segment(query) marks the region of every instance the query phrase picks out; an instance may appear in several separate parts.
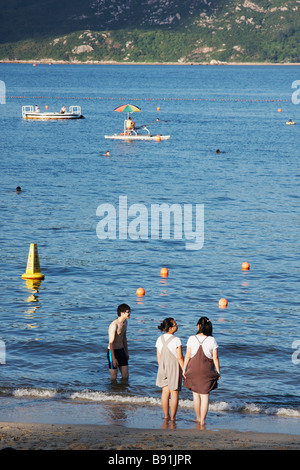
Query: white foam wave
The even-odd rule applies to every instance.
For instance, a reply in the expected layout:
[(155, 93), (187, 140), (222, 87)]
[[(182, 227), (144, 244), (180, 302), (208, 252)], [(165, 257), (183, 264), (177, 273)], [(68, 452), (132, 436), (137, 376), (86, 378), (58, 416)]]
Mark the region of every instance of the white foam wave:
[[(99, 391), (84, 390), (77, 392), (60, 392), (54, 389), (19, 388), (12, 392), (12, 395), (18, 398), (23, 398), (30, 397), (44, 399), (60, 399), (76, 401), (81, 401), (105, 403), (116, 403), (141, 406), (161, 406), (160, 398), (145, 396), (111, 394)], [(211, 401), (209, 405), (209, 410), (213, 412), (230, 412), (256, 414), (263, 414), (286, 417), (300, 418), (300, 408), (268, 407), (252, 403), (243, 403), (239, 402), (230, 404), (224, 401), (217, 402)], [(193, 409), (193, 400), (184, 399), (179, 401), (179, 408)]]
[(26, 389), (20, 388), (22, 389), (17, 389), (13, 392), (13, 396), (18, 397), (28, 397), (49, 398), (53, 398), (57, 397), (57, 392), (56, 390), (44, 389), (39, 389), (29, 388), (31, 389), (24, 388)]
[(290, 417), (300, 418), (300, 410), (292, 409), (279, 408), (276, 413), (276, 415)]
[(248, 404), (244, 404), (242, 407), (242, 411), (250, 413), (261, 413), (262, 411), (261, 407), (256, 404), (252, 403)]
[(113, 402), (130, 404), (149, 405), (156, 405), (160, 404), (160, 400), (150, 397), (143, 397), (124, 395), (112, 395), (102, 392), (94, 392), (87, 390), (80, 392), (75, 392), (70, 395), (70, 399), (75, 400), (82, 400), (102, 402)]

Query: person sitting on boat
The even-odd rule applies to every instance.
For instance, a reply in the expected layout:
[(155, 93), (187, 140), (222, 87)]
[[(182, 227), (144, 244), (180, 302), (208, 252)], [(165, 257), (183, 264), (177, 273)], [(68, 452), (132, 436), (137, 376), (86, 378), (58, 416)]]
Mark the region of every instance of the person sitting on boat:
[(133, 131), (131, 130), (135, 130), (135, 123), (130, 116), (126, 122), (126, 130)]
[(62, 112), (62, 114), (66, 112), (67, 110), (64, 104), (60, 111), (61, 114)]
[(40, 109), (38, 105), (35, 105), (35, 112), (36, 112), (40, 113)]

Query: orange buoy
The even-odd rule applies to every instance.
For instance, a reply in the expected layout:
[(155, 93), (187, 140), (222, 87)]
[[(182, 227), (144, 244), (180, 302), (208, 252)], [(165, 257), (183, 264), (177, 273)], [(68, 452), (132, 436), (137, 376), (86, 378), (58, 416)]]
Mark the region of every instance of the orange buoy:
[(249, 270), (250, 268), (250, 264), (247, 262), (243, 262), (242, 265), (242, 269), (245, 270)]
[(219, 307), (222, 308), (226, 308), (228, 304), (228, 303), (227, 299), (223, 298), (222, 297), (219, 301)]
[(157, 107), (157, 111), (160, 111), (160, 107)]
[(162, 277), (167, 277), (169, 272), (167, 268), (161, 268), (161, 269), (160, 273)]
[(47, 106), (46, 104), (45, 109), (48, 110), (48, 105)]
[(161, 136), (159, 135), (156, 136), (156, 141), (159, 141), (157, 142), (161, 141)]
[(282, 111), (279, 107), (278, 112), (280, 113)]
[(140, 287), (140, 289), (139, 287), (136, 291), (136, 295), (140, 297), (145, 295), (145, 291), (144, 289)]

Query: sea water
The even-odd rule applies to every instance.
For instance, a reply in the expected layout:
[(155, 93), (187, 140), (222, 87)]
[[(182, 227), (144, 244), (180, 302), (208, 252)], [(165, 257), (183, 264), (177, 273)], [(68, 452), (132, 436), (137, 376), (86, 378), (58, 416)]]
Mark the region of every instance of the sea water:
[[(0, 103), (1, 189), (0, 289), (1, 342), (0, 387), (1, 421), (115, 423), (146, 427), (161, 426), (160, 389), (155, 386), (157, 368), (155, 343), (159, 334), (158, 325), (166, 317), (175, 317), (184, 354), (188, 337), (195, 333), (197, 320), (204, 315), (210, 318), (219, 348), (221, 374), (218, 389), (211, 393), (208, 426), (300, 433), (300, 415), (299, 210), (299, 163), (300, 107), (292, 99), (292, 84), (300, 78), (300, 66), (213, 66), (0, 64), (0, 75), (6, 98)], [(203, 233), (203, 247), (187, 249), (184, 229), (180, 239), (171, 223), (170, 236), (151, 237), (151, 206), (162, 205), (184, 209), (185, 205), (203, 207), (204, 218), (199, 226)], [(128, 383), (111, 383), (106, 356), (109, 326), (120, 303), (129, 303), (132, 312), (128, 325), (129, 362), (130, 376)], [(100, 239), (96, 233), (100, 218), (96, 209), (104, 204), (114, 208), (118, 217), (120, 198), (126, 198), (128, 209), (145, 208), (148, 223), (128, 212), (128, 235)], [(134, 104), (142, 110), (131, 115), (137, 126), (147, 124), (153, 134), (171, 135), (170, 140), (157, 142), (129, 142), (106, 140), (103, 136), (122, 132), (125, 115), (114, 111), (115, 107), (128, 103)], [(22, 119), (22, 106), (36, 104), (43, 110), (59, 111), (62, 106), (80, 105), (85, 119), (69, 121), (27, 121)], [(37, 243), (43, 280), (38, 286), (23, 280), (30, 243)], [(194, 417), (191, 391), (182, 388), (177, 422), (179, 427), (192, 427)], [(229, 301), (226, 309), (219, 309), (218, 302), (223, 296)], [(167, 279), (160, 276), (162, 266), (170, 269)], [(145, 297), (136, 297), (137, 287), (145, 288)], [(243, 261), (250, 262), (250, 271), (242, 271)], [(130, 236), (130, 223), (135, 224), (135, 237)], [(290, 118), (297, 123), (292, 126), (285, 125)], [(22, 193), (14, 192), (21, 185)]]

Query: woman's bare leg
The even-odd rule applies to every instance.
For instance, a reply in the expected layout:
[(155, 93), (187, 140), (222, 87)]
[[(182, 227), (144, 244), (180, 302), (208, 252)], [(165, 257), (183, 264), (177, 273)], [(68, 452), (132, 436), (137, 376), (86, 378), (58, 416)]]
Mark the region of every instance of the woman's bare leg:
[(209, 403), (209, 394), (198, 394), (194, 392), (193, 393), (193, 399), (194, 409), (196, 416), (196, 421), (203, 425), (205, 424), (205, 420), (207, 415)]
[(168, 387), (169, 386), (166, 386), (162, 388), (161, 400), (162, 408), (164, 413), (164, 417), (165, 419), (169, 419), (170, 418), (169, 413), (169, 401), (170, 391)]
[(209, 403), (209, 394), (202, 394), (200, 395), (201, 405), (201, 417), (200, 424), (205, 424), (205, 420), (207, 415)]
[(178, 390), (172, 390), (171, 393), (170, 412), (171, 410), (171, 420), (175, 420), (176, 415), (178, 407), (178, 404), (179, 394)]
[(193, 404), (196, 417), (196, 421), (199, 422), (200, 422), (201, 418), (201, 402), (200, 395), (194, 392), (193, 393)]

